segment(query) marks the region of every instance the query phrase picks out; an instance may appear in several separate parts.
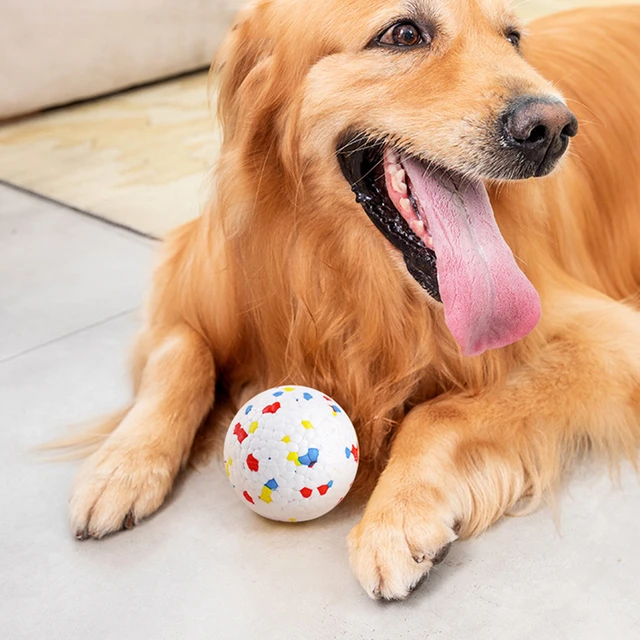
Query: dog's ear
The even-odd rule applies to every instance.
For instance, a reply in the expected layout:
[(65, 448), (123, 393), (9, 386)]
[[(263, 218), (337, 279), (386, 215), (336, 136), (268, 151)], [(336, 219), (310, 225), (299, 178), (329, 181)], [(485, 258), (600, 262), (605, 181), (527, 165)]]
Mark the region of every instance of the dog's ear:
[(274, 53), (274, 41), (269, 35), (268, 3), (262, 2), (256, 5), (248, 7), (240, 13), (226, 38), (217, 53), (212, 70), (218, 81), (218, 117), (222, 125), (225, 142), (230, 142), (236, 135), (238, 122), (242, 122), (242, 132), (248, 132), (255, 129), (259, 121), (264, 120), (265, 114), (272, 113), (282, 91), (278, 89), (282, 81), (275, 72)]

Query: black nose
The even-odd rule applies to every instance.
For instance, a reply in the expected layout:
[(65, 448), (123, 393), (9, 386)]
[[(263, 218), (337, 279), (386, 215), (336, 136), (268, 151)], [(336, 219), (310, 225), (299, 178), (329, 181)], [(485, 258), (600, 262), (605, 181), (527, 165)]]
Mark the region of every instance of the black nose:
[(505, 138), (509, 146), (518, 150), (532, 166), (532, 175), (541, 176), (548, 174), (568, 147), (569, 139), (577, 134), (578, 124), (576, 117), (562, 102), (555, 100), (526, 97), (515, 101), (503, 118)]

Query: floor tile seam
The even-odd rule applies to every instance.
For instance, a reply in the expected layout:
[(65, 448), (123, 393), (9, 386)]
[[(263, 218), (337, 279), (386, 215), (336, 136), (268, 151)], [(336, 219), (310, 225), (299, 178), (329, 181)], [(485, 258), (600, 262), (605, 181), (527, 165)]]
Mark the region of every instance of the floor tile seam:
[(137, 306), (111, 315), (103, 319), (73, 330), (39, 344), (33, 346), (14, 354), (8, 356), (0, 360), (0, 365), (10, 362), (38, 350), (65, 340), (66, 339), (101, 326), (130, 314), (138, 311), (141, 307)]
[(157, 236), (152, 235), (128, 225), (113, 220), (95, 213), (56, 199), (39, 192), (6, 180), (0, 177), (0, 185), (33, 197), (48, 203), (57, 205), (80, 215), (105, 224), (108, 226), (128, 232), (136, 236), (157, 242), (162, 240)]

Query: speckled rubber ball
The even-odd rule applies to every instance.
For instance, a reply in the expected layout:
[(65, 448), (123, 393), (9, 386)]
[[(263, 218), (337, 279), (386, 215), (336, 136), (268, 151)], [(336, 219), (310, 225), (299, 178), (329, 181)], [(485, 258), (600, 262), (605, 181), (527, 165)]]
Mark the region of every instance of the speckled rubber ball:
[(241, 408), (230, 425), (224, 444), (224, 461), (226, 473), (236, 493), (244, 503), (257, 513), (269, 519), (293, 522), (315, 519), (329, 512), (344, 498), (353, 483), (358, 465), (358, 443), (354, 427), (345, 412), (334, 400), (315, 389), (299, 386), (283, 386), (265, 391), (255, 396)]

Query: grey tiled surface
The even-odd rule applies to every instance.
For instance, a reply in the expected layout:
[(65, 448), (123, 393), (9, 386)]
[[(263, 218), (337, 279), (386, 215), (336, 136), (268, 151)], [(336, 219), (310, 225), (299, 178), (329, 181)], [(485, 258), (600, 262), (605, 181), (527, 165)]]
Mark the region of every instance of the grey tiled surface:
[(144, 259), (153, 243), (146, 239), (88, 218), (6, 187), (0, 187), (0, 323), (3, 333), (0, 343), (0, 361), (65, 334), (103, 320), (110, 315), (121, 313), (139, 306), (142, 293), (142, 280), (148, 270), (148, 260)]
[(506, 518), (478, 540), (458, 544), (426, 584), (403, 604), (384, 604), (368, 601), (350, 574), (343, 539), (358, 516), (347, 505), (315, 523), (293, 526), (264, 522), (239, 503), (226, 482), (219, 460), (187, 476), (161, 513), (132, 531), (98, 542), (75, 543), (66, 527), (66, 497), (76, 464), (45, 464), (30, 452), (31, 446), (63, 432), (64, 426), (117, 407), (127, 398), (126, 351), (138, 324), (136, 310), (146, 291), (152, 260), (153, 243), (8, 188), (0, 187), (0, 408), (0, 506), (2, 539), (0, 543), (0, 639), (189, 639), (413, 639), (599, 639), (634, 640), (640, 637), (640, 485), (632, 469), (623, 466), (621, 486), (613, 486), (602, 464), (582, 465), (561, 496), (558, 527), (547, 508), (525, 518)]

